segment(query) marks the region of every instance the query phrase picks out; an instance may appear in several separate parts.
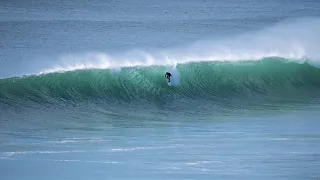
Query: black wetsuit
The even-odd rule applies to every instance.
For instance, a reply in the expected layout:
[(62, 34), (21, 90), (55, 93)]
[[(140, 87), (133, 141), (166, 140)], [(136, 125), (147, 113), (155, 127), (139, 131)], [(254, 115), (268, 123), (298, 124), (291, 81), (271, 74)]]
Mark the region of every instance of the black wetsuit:
[(171, 73), (167, 72), (166, 72), (165, 76), (169, 81), (167, 82), (170, 82)]

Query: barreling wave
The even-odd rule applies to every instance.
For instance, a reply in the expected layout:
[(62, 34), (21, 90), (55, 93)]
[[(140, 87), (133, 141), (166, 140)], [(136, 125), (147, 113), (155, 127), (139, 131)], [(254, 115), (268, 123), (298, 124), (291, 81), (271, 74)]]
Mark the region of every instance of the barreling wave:
[(247, 105), (278, 104), (307, 103), (318, 102), (320, 93), (320, 69), (307, 63), (299, 63), (279, 58), (267, 58), (260, 61), (224, 62), (196, 62), (177, 65), (176, 69), (180, 76), (180, 83), (175, 86), (169, 87), (166, 82), (164, 74), (169, 68), (165, 66), (133, 67), (124, 68), (120, 71), (116, 73), (107, 69), (95, 69), (77, 70), (64, 72), (9, 78), (0, 80), (0, 103), (12, 106), (22, 106), (29, 103), (44, 104), (75, 103), (100, 103), (111, 107), (116, 105), (124, 107), (131, 106), (140, 107), (173, 108), (185, 108), (189, 106), (205, 105), (209, 106), (232, 107), (242, 107)]

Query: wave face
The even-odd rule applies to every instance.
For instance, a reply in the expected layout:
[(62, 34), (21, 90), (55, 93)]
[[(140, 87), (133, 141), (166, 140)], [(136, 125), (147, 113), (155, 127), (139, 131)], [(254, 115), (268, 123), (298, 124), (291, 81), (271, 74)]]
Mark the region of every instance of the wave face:
[(135, 108), (162, 109), (179, 111), (180, 110), (198, 110), (232, 108), (241, 108), (297, 104), (318, 103), (320, 93), (320, 69), (307, 63), (299, 63), (284, 59), (276, 58), (267, 58), (259, 61), (225, 62), (197, 62), (177, 65), (175, 74), (180, 76), (176, 85), (169, 87), (163, 74), (168, 70), (168, 66), (132, 67), (124, 68), (118, 71), (95, 69), (79, 70), (22, 77), (9, 78), (0, 80), (0, 102), (4, 105), (16, 107), (30, 105), (44, 105), (57, 106), (63, 104), (99, 104), (105, 107), (125, 109), (129, 107)]

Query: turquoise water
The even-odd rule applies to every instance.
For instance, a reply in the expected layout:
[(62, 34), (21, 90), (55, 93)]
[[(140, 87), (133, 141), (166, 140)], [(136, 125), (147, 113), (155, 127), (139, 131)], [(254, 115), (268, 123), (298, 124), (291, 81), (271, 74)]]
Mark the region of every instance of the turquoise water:
[[(320, 37), (320, 1), (265, 1), (259, 0), (243, 1), (147, 1), (141, 0), (129, 1), (87, 1), (73, 2), (63, 1), (22, 2), (13, 0), (0, 2), (0, 158), (1, 179), (212, 179), (320, 179), (319, 97), (320, 93), (319, 45)], [(168, 86), (164, 76), (166, 71), (172, 72), (172, 86)]]

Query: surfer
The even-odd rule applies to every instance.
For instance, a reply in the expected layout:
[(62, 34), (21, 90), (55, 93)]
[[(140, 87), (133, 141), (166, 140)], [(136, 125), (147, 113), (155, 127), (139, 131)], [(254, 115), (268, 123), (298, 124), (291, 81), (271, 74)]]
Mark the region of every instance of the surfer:
[(169, 83), (170, 81), (171, 73), (167, 72), (166, 72), (165, 76), (168, 80)]

